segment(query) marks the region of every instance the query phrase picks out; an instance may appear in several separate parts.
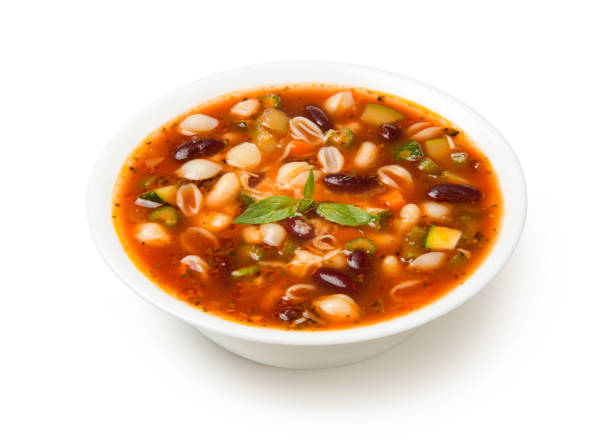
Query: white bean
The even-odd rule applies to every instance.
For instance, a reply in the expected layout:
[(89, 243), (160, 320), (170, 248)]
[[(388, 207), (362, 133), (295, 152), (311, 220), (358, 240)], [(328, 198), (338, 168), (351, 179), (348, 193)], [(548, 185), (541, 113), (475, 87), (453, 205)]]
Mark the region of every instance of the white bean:
[(237, 175), (233, 172), (228, 172), (220, 177), (206, 197), (206, 206), (212, 208), (219, 208), (233, 201), (239, 194), (241, 187), (240, 181)]
[(261, 153), (255, 144), (248, 142), (244, 142), (230, 149), (227, 153), (226, 159), (228, 164), (235, 167), (247, 170), (257, 167), (260, 163), (262, 158)]
[(260, 225), (260, 230), (262, 237), (263, 243), (272, 246), (278, 247), (283, 243), (287, 236), (285, 229), (279, 224), (275, 223), (268, 223)]
[(171, 237), (164, 227), (159, 224), (152, 222), (148, 223), (142, 223), (135, 226), (134, 235), (138, 241), (145, 243), (146, 245), (157, 246), (161, 246), (169, 244), (171, 241)]
[(255, 99), (246, 99), (248, 100), (243, 100), (237, 103), (232, 107), (230, 112), (235, 115), (239, 117), (246, 118), (251, 116), (257, 112), (260, 108), (260, 104), (259, 100)]
[(356, 154), (354, 158), (354, 164), (356, 168), (363, 169), (367, 169), (371, 168), (375, 166), (378, 160), (379, 154), (377, 146), (373, 143), (369, 141), (364, 141), (361, 145)]
[(212, 161), (204, 159), (194, 159), (183, 164), (175, 173), (180, 177), (191, 180), (203, 180), (211, 178), (218, 174), (223, 169), (220, 165)]
[(241, 233), (243, 240), (249, 244), (260, 244), (263, 238), (262, 234), (259, 228), (259, 226), (255, 225), (248, 225), (243, 228)]
[(340, 322), (357, 320), (361, 315), (361, 311), (359, 307), (350, 296), (343, 294), (334, 294), (317, 297), (312, 303), (315, 310), (321, 317), (328, 320)]
[(391, 277), (397, 276), (401, 270), (401, 264), (398, 258), (393, 255), (389, 255), (384, 258), (381, 264), (382, 271), (386, 276)]
[(408, 224), (416, 224), (419, 220), (421, 216), (421, 212), (419, 208), (416, 204), (411, 204), (406, 205), (402, 207), (399, 214), (400, 218)]
[(201, 114), (193, 114), (184, 119), (179, 125), (179, 129), (182, 134), (187, 135), (193, 135), (210, 131), (216, 128), (219, 123), (217, 119)]

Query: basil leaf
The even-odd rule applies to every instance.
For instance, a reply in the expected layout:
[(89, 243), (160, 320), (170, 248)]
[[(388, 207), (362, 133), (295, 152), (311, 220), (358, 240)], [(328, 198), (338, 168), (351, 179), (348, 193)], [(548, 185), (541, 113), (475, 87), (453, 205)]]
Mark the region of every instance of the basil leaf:
[(300, 212), (304, 212), (314, 204), (314, 202), (312, 199), (308, 199), (304, 198), (299, 201), (297, 207), (297, 211)]
[(244, 191), (240, 191), (239, 196), (242, 202), (247, 206), (249, 206), (256, 202), (256, 200)]
[(311, 169), (310, 168), (309, 175), (303, 189), (304, 199), (308, 200), (312, 200), (312, 198), (314, 194), (315, 186), (313, 170)]
[(297, 201), (295, 199), (285, 195), (273, 196), (256, 202), (250, 205), (234, 222), (236, 224), (261, 224), (278, 221), (293, 216), (296, 212)]
[(342, 225), (355, 226), (366, 224), (376, 219), (377, 217), (355, 206), (337, 203), (319, 203), (316, 210), (318, 214), (328, 220)]

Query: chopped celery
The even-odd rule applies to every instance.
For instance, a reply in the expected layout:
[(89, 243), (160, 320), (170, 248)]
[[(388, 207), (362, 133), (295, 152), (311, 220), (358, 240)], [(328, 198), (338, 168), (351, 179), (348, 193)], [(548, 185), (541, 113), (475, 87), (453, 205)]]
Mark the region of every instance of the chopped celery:
[(345, 250), (353, 251), (358, 249), (362, 249), (371, 255), (376, 252), (376, 247), (372, 240), (365, 237), (358, 237), (360, 238), (355, 238), (347, 242), (345, 246)]
[(462, 235), (462, 231), (457, 229), (447, 227), (431, 225), (425, 241), (425, 247), (434, 250), (451, 250), (455, 248)]
[(436, 161), (440, 161), (442, 162), (448, 159), (450, 154), (450, 147), (446, 139), (447, 138), (438, 138), (425, 141), (425, 150), (428, 156), (432, 158)]
[(459, 165), (463, 166), (467, 163), (468, 155), (466, 152), (452, 152), (450, 155), (451, 160), (455, 165)]
[(421, 148), (418, 142), (414, 141), (410, 141), (412, 142), (403, 143), (396, 147), (393, 151), (394, 159), (399, 160), (416, 161), (420, 159), (424, 156)]
[(295, 251), (299, 246), (299, 244), (291, 239), (287, 239), (284, 243), (282, 248), (279, 252), (280, 257), (282, 260), (287, 262), (291, 260), (294, 255)]
[(361, 121), (378, 126), (387, 123), (393, 123), (404, 119), (404, 115), (393, 109), (377, 103), (371, 103), (367, 104), (361, 117)]
[(243, 267), (239, 269), (232, 271), (231, 274), (232, 277), (237, 278), (248, 276), (252, 276), (258, 274), (260, 269), (258, 265), (252, 265), (254, 266)]
[(338, 147), (343, 147), (347, 148), (351, 146), (353, 141), (354, 135), (353, 130), (346, 128), (342, 130), (337, 130), (329, 129), (325, 134), (325, 139), (330, 145)]
[(178, 221), (178, 214), (176, 210), (171, 206), (163, 206), (154, 210), (150, 213), (149, 218), (152, 221), (158, 221), (169, 227), (176, 225)]
[(440, 169), (438, 165), (431, 159), (427, 157), (426, 157), (419, 163), (418, 168), (422, 171), (429, 174), (438, 174), (440, 173)]
[(268, 108), (277, 108), (279, 107), (281, 103), (281, 99), (280, 95), (276, 94), (268, 94), (261, 96), (259, 99), (265, 109)]

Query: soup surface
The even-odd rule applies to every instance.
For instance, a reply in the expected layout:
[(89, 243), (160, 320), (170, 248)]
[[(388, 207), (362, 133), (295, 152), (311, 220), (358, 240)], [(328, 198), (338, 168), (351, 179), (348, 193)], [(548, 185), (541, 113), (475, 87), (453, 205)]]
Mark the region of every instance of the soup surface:
[(113, 221), (124, 248), (137, 267), (161, 288), (198, 309), (245, 324), (296, 330), (325, 330), (365, 325), (388, 320), (429, 304), (463, 282), (475, 270), (491, 249), (503, 216), (502, 197), (491, 164), (462, 130), (430, 111), (404, 99), (363, 89), (311, 84), (237, 92), (200, 105), (150, 134), (130, 155), (119, 174), (114, 194)]

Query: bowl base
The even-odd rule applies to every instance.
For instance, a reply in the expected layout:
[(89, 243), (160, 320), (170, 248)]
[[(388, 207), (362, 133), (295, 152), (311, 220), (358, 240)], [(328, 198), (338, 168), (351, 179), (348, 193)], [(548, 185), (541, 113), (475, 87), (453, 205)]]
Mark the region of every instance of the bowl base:
[(329, 368), (351, 364), (370, 358), (387, 351), (415, 332), (414, 328), (402, 333), (368, 341), (340, 344), (319, 346), (315, 345), (289, 345), (248, 341), (214, 333), (209, 330), (196, 327), (199, 331), (216, 344), (229, 351), (250, 360), (267, 365), (284, 368), (299, 369)]

